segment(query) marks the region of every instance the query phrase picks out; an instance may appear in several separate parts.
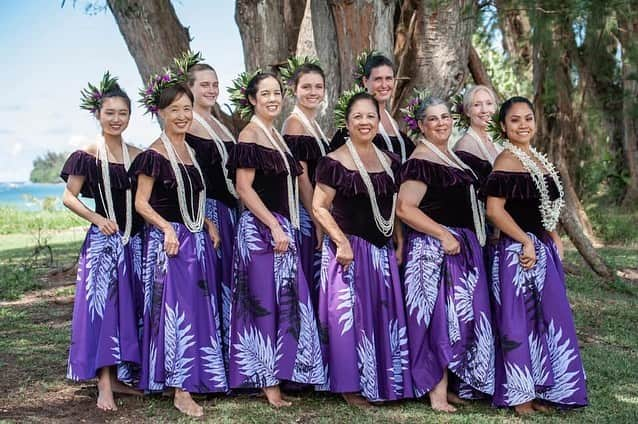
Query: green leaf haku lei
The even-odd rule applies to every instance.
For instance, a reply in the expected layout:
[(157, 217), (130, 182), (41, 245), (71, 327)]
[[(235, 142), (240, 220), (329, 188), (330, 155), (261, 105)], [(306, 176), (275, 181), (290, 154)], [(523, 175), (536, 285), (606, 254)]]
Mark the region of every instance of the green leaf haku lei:
[(239, 74), (232, 82), (232, 86), (227, 89), (231, 103), (232, 103), (242, 119), (249, 120), (253, 113), (253, 109), (246, 95), (246, 90), (248, 85), (252, 79), (262, 72), (261, 68), (251, 73), (247, 71)]
[(354, 79), (356, 84), (362, 86), (364, 85), (363, 80), (365, 73), (365, 68), (368, 61), (371, 57), (376, 56), (385, 56), (380, 51), (367, 49), (360, 53), (357, 57), (355, 64), (355, 68), (353, 74)]
[(108, 70), (103, 75), (102, 79), (97, 87), (90, 83), (88, 83), (88, 87), (81, 91), (81, 97), (80, 108), (87, 110), (93, 114), (95, 114), (101, 107), (104, 95), (116, 87), (118, 78), (112, 76)]
[(356, 85), (349, 90), (344, 91), (339, 97), (335, 106), (334, 113), (335, 125), (338, 129), (346, 127), (346, 112), (347, 106), (351, 98), (357, 94), (367, 92), (364, 88), (358, 85)]
[(287, 60), (286, 65), (279, 68), (279, 73), (281, 77), (283, 83), (286, 89), (286, 93), (290, 96), (294, 96), (294, 89), (292, 80), (295, 75), (300, 67), (306, 64), (310, 64), (320, 66), (320, 62), (316, 57), (304, 56), (293, 56)]

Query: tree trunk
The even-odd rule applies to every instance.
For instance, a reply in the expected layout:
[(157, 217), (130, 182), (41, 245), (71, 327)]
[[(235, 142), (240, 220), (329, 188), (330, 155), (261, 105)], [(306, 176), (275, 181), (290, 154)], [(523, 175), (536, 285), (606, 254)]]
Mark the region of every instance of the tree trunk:
[(305, 1), (299, 0), (236, 0), (235, 19), (240, 31), (242, 41), (245, 67), (249, 72), (260, 68), (265, 71), (277, 71), (278, 67), (286, 62), (287, 58), (296, 52), (297, 39), (305, 8)]
[(622, 139), (627, 168), (629, 172), (629, 179), (627, 191), (623, 200), (623, 206), (635, 208), (638, 204), (638, 78), (638, 50), (635, 43), (638, 32), (638, 19), (634, 16), (618, 16), (619, 30), (619, 36), (622, 47), (622, 84), (623, 88), (622, 107), (623, 134)]
[(495, 94), (499, 102), (503, 100), (503, 96), (499, 92), (493, 85), (490, 78), (488, 73), (484, 66), (478, 53), (473, 46), (470, 46), (469, 56), (468, 61), (468, 67), (473, 79), (475, 83), (479, 85), (483, 85), (489, 87)]
[(178, 19), (170, 0), (133, 0), (126, 2), (115, 0), (107, 0), (108, 5), (115, 18), (117, 24), (131, 54), (135, 61), (143, 81), (146, 84), (151, 75), (159, 72), (165, 67), (171, 64), (172, 59), (188, 49), (190, 40), (188, 29), (183, 26)]
[(503, 47), (513, 61), (517, 70), (520, 74), (522, 78), (531, 79), (532, 75), (532, 47), (530, 43), (530, 37), (532, 27), (526, 10), (522, 7), (525, 2), (518, 0), (497, 0), (496, 4), (498, 15), (498, 20), (502, 35), (502, 41)]
[(398, 80), (396, 85), (392, 111), (396, 114), (405, 101), (412, 93), (413, 87), (426, 88), (434, 95), (445, 98), (449, 97), (461, 88), (469, 75), (468, 60), (475, 18), (475, 4), (467, 0), (451, 0), (443, 2), (432, 2), (428, 0), (412, 0), (403, 3), (399, 20), (400, 36), (397, 36), (397, 45), (395, 49), (399, 55)]
[[(582, 221), (588, 222), (585, 212), (577, 196), (568, 167), (567, 146), (575, 143), (576, 135), (574, 124), (574, 113), (572, 105), (570, 72), (571, 64), (566, 47), (566, 39), (570, 33), (569, 20), (558, 17), (551, 18), (543, 17), (534, 25), (538, 35), (534, 40), (533, 64), (534, 74), (534, 85), (536, 96), (534, 100), (537, 118), (537, 139), (545, 146), (549, 147), (550, 156), (561, 174), (565, 195), (565, 207), (562, 212), (560, 222), (570, 239), (581, 255), (593, 270), (602, 277), (609, 280), (614, 278), (614, 272), (602, 259), (583, 229)], [(551, 38), (543, 35), (552, 34)]]

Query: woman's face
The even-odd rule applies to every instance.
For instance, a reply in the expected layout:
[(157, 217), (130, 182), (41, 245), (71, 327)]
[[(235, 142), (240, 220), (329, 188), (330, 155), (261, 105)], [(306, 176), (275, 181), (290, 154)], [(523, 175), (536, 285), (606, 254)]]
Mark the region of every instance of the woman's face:
[(127, 102), (122, 97), (108, 97), (103, 100), (101, 108), (97, 116), (101, 126), (104, 135), (116, 136), (120, 136), (128, 126), (130, 119), (130, 111)]
[(363, 82), (368, 92), (374, 96), (379, 103), (387, 103), (391, 97), (395, 82), (393, 69), (389, 66), (385, 65), (381, 65), (372, 69), (369, 78), (364, 77)]
[(211, 70), (201, 70), (194, 73), (195, 80), (192, 87), (190, 87), (195, 99), (195, 104), (202, 107), (209, 109), (215, 105), (219, 92), (219, 85), (217, 76), (215, 72)]
[(192, 111), (193, 105), (189, 97), (184, 94), (182, 94), (169, 105), (165, 108), (160, 110), (159, 114), (164, 123), (165, 131), (176, 134), (185, 134), (190, 128), (193, 116)]
[(534, 114), (529, 105), (523, 102), (519, 102), (513, 104), (508, 111), (505, 117), (505, 122), (501, 124), (503, 130), (510, 141), (517, 144), (529, 144), (535, 135), (536, 129), (536, 123)]
[(378, 130), (379, 118), (376, 106), (370, 99), (360, 99), (353, 104), (348, 115), (346, 124), (350, 137), (356, 141), (367, 142), (371, 142), (376, 135)]
[(474, 93), (467, 115), (470, 116), (471, 126), (481, 128), (479, 129), (484, 129), (488, 126), (489, 122), (496, 111), (496, 104), (490, 93), (483, 89), (481, 89)]
[(256, 116), (272, 121), (281, 113), (282, 97), (282, 92), (278, 81), (272, 77), (267, 77), (259, 82), (257, 88), (257, 92), (254, 98), (250, 96), (249, 100), (254, 107), (254, 111)]
[(427, 140), (438, 145), (447, 143), (452, 131), (452, 118), (448, 108), (445, 104), (426, 107), (425, 116), (418, 123), (419, 127)]
[(322, 76), (315, 72), (302, 74), (299, 78), (295, 92), (296, 99), (298, 104), (303, 107), (310, 110), (314, 110), (319, 107), (325, 96), (325, 91), (324, 80)]

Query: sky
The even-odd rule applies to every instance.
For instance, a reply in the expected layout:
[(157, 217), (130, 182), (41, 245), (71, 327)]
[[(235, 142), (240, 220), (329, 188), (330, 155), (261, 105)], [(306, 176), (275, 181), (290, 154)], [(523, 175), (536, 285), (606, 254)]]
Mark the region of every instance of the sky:
[[(159, 125), (137, 106), (138, 92), (143, 82), (109, 9), (96, 15), (87, 15), (84, 10), (84, 0), (67, 0), (65, 6), (61, 8), (61, 0), (0, 1), (0, 80), (2, 84), (0, 106), (0, 144), (4, 152), (0, 156), (0, 182), (27, 181), (35, 158), (48, 150), (58, 152), (70, 152), (84, 145), (98, 134), (99, 124), (89, 113), (79, 108), (80, 92), (89, 81), (96, 84), (107, 69), (119, 78), (119, 82), (135, 103), (131, 121), (124, 137), (127, 142), (143, 147), (149, 145), (159, 134)], [(221, 86), (219, 102), (223, 104), (229, 102), (225, 89), (238, 73), (244, 70), (241, 40), (234, 19), (234, 0), (173, 0), (173, 5), (182, 24), (188, 27), (192, 38), (191, 49), (201, 51), (207, 62), (216, 68)]]

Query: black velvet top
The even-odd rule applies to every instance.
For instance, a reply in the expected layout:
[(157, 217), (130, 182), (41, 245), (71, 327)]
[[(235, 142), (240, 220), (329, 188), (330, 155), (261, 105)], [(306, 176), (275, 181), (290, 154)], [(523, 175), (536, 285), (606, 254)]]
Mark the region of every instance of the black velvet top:
[[(128, 174), (136, 181), (140, 174), (146, 175), (155, 179), (149, 202), (150, 206), (167, 221), (172, 222), (183, 223), (178, 201), (177, 182), (169, 160), (155, 150), (148, 149), (137, 156), (133, 162)], [(188, 214), (193, 216), (193, 206), (197, 208), (199, 200), (199, 191), (204, 188), (198, 172), (194, 165), (180, 165), (180, 170), (184, 184)]]
[[(388, 242), (389, 238), (384, 236), (378, 229), (375, 223), (367, 189), (358, 171), (348, 169), (339, 162), (329, 157), (324, 157), (319, 162), (316, 172), (316, 181), (336, 189), (331, 212), (337, 224), (344, 233), (360, 237), (377, 246), (382, 247)], [(392, 205), (392, 195), (398, 191), (398, 173), (400, 165), (400, 159), (395, 155), (389, 154), (392, 160), (391, 166), (395, 177), (395, 182), (384, 172), (369, 173), (376, 195), (381, 215), (386, 219), (390, 217)]]
[(421, 182), (427, 185), (427, 190), (418, 207), (424, 213), (439, 224), (451, 227), (461, 227), (475, 231), (470, 198), (470, 185), (477, 183), (471, 173), (467, 171), (426, 160), (411, 158), (401, 167), (401, 182), (412, 180)]
[[(252, 187), (269, 210), (289, 218), (287, 172), (285, 164), (279, 152), (273, 149), (265, 147), (255, 143), (246, 143), (240, 141), (233, 150), (227, 165), (229, 176), (235, 181), (237, 169), (242, 168), (255, 169), (255, 175)], [(299, 176), (303, 171), (301, 165), (290, 155), (286, 154), (288, 163), (293, 176)]]
[[(314, 137), (305, 135), (284, 135), (283, 137), (287, 144), (292, 154), (297, 161), (302, 161), (306, 162), (306, 169), (310, 180), (313, 185), (315, 184), (315, 175), (317, 164), (322, 155), (321, 151)], [(330, 152), (330, 147), (322, 141), (326, 152)]]
[(479, 180), (480, 186), (483, 186), (492, 170), (492, 166), (490, 162), (478, 157), (471, 153), (462, 150), (458, 150), (454, 152), (459, 158), (475, 172)]
[[(86, 198), (93, 198), (95, 202), (95, 212), (102, 216), (107, 217), (105, 204), (106, 198), (103, 192), (104, 186), (101, 169), (101, 164), (96, 157), (82, 150), (78, 150), (72, 153), (64, 164), (60, 176), (66, 183), (71, 175), (81, 176), (85, 178), (80, 194)], [(126, 189), (132, 189), (132, 201), (134, 202), (135, 193), (123, 163), (109, 163), (109, 172), (114, 211), (119, 228), (123, 231), (126, 223)], [(131, 234), (135, 234), (142, 228), (143, 220), (136, 212), (132, 203), (133, 220)], [(103, 195), (99, 194), (101, 189)]]
[[(485, 196), (506, 198), (505, 209), (519, 226), (526, 232), (531, 232), (538, 236), (542, 236), (547, 231), (543, 228), (541, 215), (539, 210), (540, 200), (540, 195), (536, 187), (530, 174), (525, 172), (493, 171), (488, 177), (487, 181), (484, 187)], [(544, 179), (548, 184), (550, 200), (554, 200), (558, 198), (558, 190), (552, 178), (546, 174)]]
[[(330, 150), (333, 151), (345, 144), (346, 137), (348, 136), (348, 132), (346, 128), (342, 128), (337, 130), (330, 143)], [(409, 158), (416, 146), (406, 134), (400, 131), (400, 133), (405, 143), (406, 158)], [(400, 141), (397, 136), (389, 136), (392, 146), (393, 152), (400, 157), (401, 152)], [(379, 148), (383, 150), (387, 150), (387, 145), (383, 137), (380, 133), (377, 133), (372, 142)]]
[[(202, 138), (187, 132), (185, 140), (194, 150), (196, 154), (196, 158), (204, 175), (206, 183), (206, 197), (218, 200), (222, 202), (227, 206), (232, 208), (237, 206), (237, 200), (228, 190), (225, 180), (221, 156), (215, 144), (214, 140)], [(235, 145), (232, 141), (223, 141), (226, 149), (230, 154)]]

